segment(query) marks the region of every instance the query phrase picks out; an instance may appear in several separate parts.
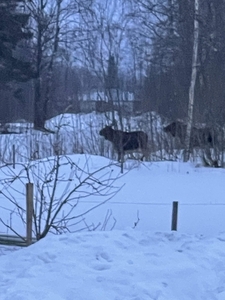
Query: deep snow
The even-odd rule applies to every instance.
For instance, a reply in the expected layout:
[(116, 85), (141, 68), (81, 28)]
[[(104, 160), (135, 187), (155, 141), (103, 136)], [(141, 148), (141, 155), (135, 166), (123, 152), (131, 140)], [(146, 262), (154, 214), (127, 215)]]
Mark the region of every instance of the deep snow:
[[(196, 167), (197, 163), (184, 163), (171, 161), (142, 163), (128, 159), (124, 165), (125, 174), (115, 182), (116, 186), (123, 188), (117, 195), (85, 216), (85, 223), (91, 228), (98, 227), (97, 231), (81, 232), (78, 225), (71, 229), (78, 232), (59, 235), (49, 234), (46, 238), (27, 248), (0, 246), (0, 300), (216, 300), (225, 300), (225, 211), (224, 186), (225, 170)], [(28, 179), (24, 170), (27, 161), (31, 160), (29, 167), (30, 177), (34, 181), (45, 177), (45, 172), (51, 174), (51, 169), (55, 162), (48, 157), (53, 155), (55, 147), (59, 146), (60, 154), (86, 153), (86, 155), (70, 155), (66, 158), (78, 164), (81, 169), (86, 168), (91, 172), (112, 162), (100, 156), (89, 156), (90, 153), (112, 157), (112, 149), (111, 144), (101, 140), (98, 134), (100, 127), (108, 123), (105, 114), (75, 115), (65, 114), (48, 121), (47, 126), (52, 129), (60, 128), (58, 134), (53, 135), (34, 131), (27, 125), (27, 131), (19, 135), (0, 135), (2, 159), (12, 164), (12, 145), (15, 145), (17, 163), (15, 170), (9, 166), (0, 168), (0, 218), (12, 226), (21, 234), (25, 235), (25, 228), (13, 204), (7, 200), (12, 199), (25, 208), (25, 184)], [(161, 137), (162, 120), (154, 114), (123, 120), (126, 129), (132, 130), (141, 129), (150, 132), (149, 125), (153, 119), (154, 136), (150, 140), (157, 140), (158, 133)], [(61, 180), (57, 181), (57, 192), (56, 199), (63, 199), (83, 173), (71, 170), (70, 165), (62, 165), (60, 172)], [(81, 189), (73, 201), (79, 201), (74, 213), (78, 215), (92, 207), (101, 203), (106, 198), (93, 196), (79, 200)], [(173, 201), (179, 201), (178, 224), (178, 232), (171, 232), (171, 214)], [(111, 170), (115, 177), (119, 177), (120, 171), (119, 166), (112, 166)], [(52, 194), (50, 181), (46, 188), (46, 195)], [(0, 222), (0, 232), (10, 232)], [(72, 174), (78, 174), (77, 178), (72, 178)], [(45, 158), (37, 162), (36, 158)], [(110, 216), (106, 225), (104, 221)]]
[(51, 236), (28, 248), (0, 257), (0, 295), (2, 300), (76, 300), (120, 300), (124, 299), (137, 300), (225, 300), (225, 234), (213, 238), (209, 238), (193, 235), (186, 235), (174, 232), (156, 232), (127, 230), (125, 231), (97, 232), (70, 234), (58, 236)]
[[(107, 210), (110, 209), (117, 222), (114, 230), (75, 233), (58, 235), (51, 235), (28, 248), (20, 249), (0, 247), (0, 300), (74, 300), (216, 300), (225, 300), (225, 225), (224, 218), (225, 214), (224, 185), (225, 169), (195, 168), (194, 164), (175, 162), (142, 163), (127, 161), (125, 167), (129, 172), (118, 180), (118, 184), (125, 185), (121, 191), (106, 204), (91, 212), (87, 217), (87, 222), (95, 222), (102, 221)], [(179, 202), (178, 232), (171, 232), (171, 207), (174, 200)], [(93, 156), (89, 158), (93, 167), (100, 166), (108, 160), (98, 156)], [(91, 197), (80, 204), (80, 209), (93, 205)], [(75, 155), (70, 158), (74, 160), (83, 157)], [(139, 222), (135, 226), (139, 216)]]

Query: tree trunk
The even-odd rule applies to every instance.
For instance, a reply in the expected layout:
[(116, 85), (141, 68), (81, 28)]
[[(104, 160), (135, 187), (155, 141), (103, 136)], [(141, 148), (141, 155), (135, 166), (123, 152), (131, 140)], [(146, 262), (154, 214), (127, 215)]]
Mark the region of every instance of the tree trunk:
[(37, 45), (36, 70), (36, 77), (34, 85), (34, 90), (35, 88), (34, 95), (34, 128), (37, 129), (44, 128), (45, 121), (44, 116), (42, 99), (41, 92), (42, 88), (41, 71), (42, 55), (43, 57), (42, 46), (42, 32), (40, 20), (39, 18), (38, 28)]
[[(35, 5), (31, 5), (30, 10), (33, 17), (36, 22), (37, 29), (36, 27), (34, 30), (37, 35), (36, 38), (37, 45), (36, 46), (36, 73), (34, 105), (34, 128), (39, 130), (50, 131), (45, 128), (45, 122), (48, 117), (49, 106), (50, 100), (50, 95), (52, 84), (52, 77), (54, 64), (58, 48), (60, 27), (60, 14), (62, 13), (61, 4), (63, 0), (58, 0), (52, 3), (52, 13), (50, 14), (47, 7), (47, 1), (42, 0), (38, 0)], [(42, 83), (43, 78), (46, 82)], [(50, 43), (51, 40), (52, 46)]]
[(53, 44), (53, 48), (50, 60), (48, 67), (47, 74), (47, 79), (46, 77), (47, 84), (44, 103), (43, 105), (44, 107), (43, 114), (44, 112), (44, 119), (47, 120), (50, 106), (50, 91), (52, 86), (52, 82), (53, 70), (55, 60), (58, 48), (59, 38), (60, 27), (59, 26), (60, 20), (61, 6), (62, 0), (57, 0), (56, 7), (56, 20), (54, 37)]
[(45, 123), (42, 99), (41, 91), (42, 91), (41, 67), (43, 56), (42, 41), (43, 27), (41, 22), (43, 13), (44, 5), (41, 0), (40, 7), (38, 7), (37, 24), (38, 22), (37, 29), (37, 46), (36, 67), (36, 77), (34, 86), (35, 90), (34, 95), (34, 128), (37, 129), (43, 129)]
[(191, 147), (191, 135), (193, 120), (194, 97), (195, 85), (196, 81), (197, 69), (198, 47), (199, 43), (199, 23), (198, 19), (199, 13), (199, 0), (195, 0), (195, 6), (194, 27), (194, 38), (193, 45), (192, 66), (192, 70), (190, 86), (189, 91), (189, 95), (188, 114), (188, 118), (185, 142), (184, 161), (186, 162), (188, 161), (190, 157)]

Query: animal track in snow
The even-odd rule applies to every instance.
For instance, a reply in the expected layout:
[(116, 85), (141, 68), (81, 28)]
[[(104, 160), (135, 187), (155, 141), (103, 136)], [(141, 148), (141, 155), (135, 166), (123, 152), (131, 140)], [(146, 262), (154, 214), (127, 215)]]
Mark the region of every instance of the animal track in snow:
[(102, 253), (96, 255), (96, 259), (100, 261), (103, 260), (103, 261), (112, 262), (112, 260), (106, 252), (102, 252)]
[(56, 257), (56, 255), (46, 252), (42, 253), (42, 254), (37, 256), (39, 259), (45, 263), (50, 263), (55, 261)]
[(111, 266), (107, 264), (92, 264), (92, 267), (94, 270), (101, 271), (107, 270), (111, 268)]
[(112, 262), (112, 260), (109, 255), (105, 252), (101, 252), (96, 254), (96, 261), (98, 261), (92, 264), (92, 268), (98, 271), (100, 271), (107, 270), (111, 268), (111, 264), (108, 263)]

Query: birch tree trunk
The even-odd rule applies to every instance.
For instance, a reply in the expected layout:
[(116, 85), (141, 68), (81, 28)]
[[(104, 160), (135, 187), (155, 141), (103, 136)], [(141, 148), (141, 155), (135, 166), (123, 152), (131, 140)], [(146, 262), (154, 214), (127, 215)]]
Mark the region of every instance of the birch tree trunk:
[(199, 43), (199, 23), (198, 19), (199, 13), (199, 0), (195, 0), (195, 4), (194, 2), (195, 7), (194, 26), (194, 38), (193, 45), (192, 66), (192, 70), (190, 86), (189, 90), (189, 94), (188, 115), (188, 120), (186, 134), (185, 140), (184, 161), (186, 162), (188, 161), (190, 157), (191, 147), (191, 135), (193, 119), (194, 98), (195, 85), (196, 81), (197, 69), (198, 47)]
[(50, 92), (52, 85), (53, 69), (56, 56), (58, 49), (59, 40), (60, 26), (60, 18), (61, 8), (61, 4), (63, 0), (57, 0), (56, 2), (56, 6), (55, 11), (56, 9), (55, 26), (55, 30), (53, 40), (52, 55), (51, 53), (50, 61), (47, 70), (46, 86), (45, 99), (43, 107), (43, 110), (44, 120), (47, 120), (49, 108), (50, 100)]

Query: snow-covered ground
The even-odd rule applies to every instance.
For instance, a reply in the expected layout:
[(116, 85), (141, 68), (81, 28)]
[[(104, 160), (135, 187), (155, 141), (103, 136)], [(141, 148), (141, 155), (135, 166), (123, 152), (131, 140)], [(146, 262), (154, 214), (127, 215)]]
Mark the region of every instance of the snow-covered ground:
[[(0, 135), (0, 161), (12, 162), (12, 144), (16, 150), (16, 163), (15, 167), (1, 163), (0, 174), (0, 219), (19, 233), (25, 236), (25, 227), (20, 217), (25, 218), (25, 185), (29, 180), (34, 183), (34, 198), (36, 212), (40, 207), (38, 203), (42, 194), (44, 209), (48, 209), (48, 202), (55, 188), (53, 207), (54, 211), (77, 184), (90, 174), (105, 166), (109, 166), (99, 172), (71, 195), (64, 208), (61, 216), (65, 216), (70, 205), (77, 204), (71, 216), (76, 216), (76, 222), (72, 221), (65, 224), (73, 233), (66, 233), (55, 235), (51, 233), (37, 243), (27, 248), (0, 246), (0, 300), (161, 300), (225, 300), (225, 169), (202, 168), (195, 162), (184, 163), (177, 161), (146, 162), (142, 163), (134, 160), (127, 160), (124, 166), (124, 175), (120, 175), (120, 166), (99, 154), (111, 157), (111, 145), (101, 141), (98, 132), (108, 121), (100, 113), (87, 115), (63, 115), (50, 120), (48, 124), (49, 129), (61, 128), (55, 135), (34, 132), (30, 126), (25, 134)], [(124, 120), (125, 129), (134, 129), (150, 130), (151, 118), (146, 115), (144, 119), (138, 117), (134, 120)], [(97, 190), (95, 184), (103, 183), (112, 182), (113, 187), (123, 188), (111, 199), (110, 193), (100, 197), (92, 192)], [(171, 232), (172, 201), (178, 201), (178, 232)], [(162, 125), (158, 117), (154, 118), (155, 138)], [(52, 156), (56, 150), (67, 155), (58, 161)], [(0, 222), (0, 233), (13, 233)], [(55, 167), (60, 165), (58, 178), (55, 182)], [(83, 213), (96, 206), (87, 215)], [(88, 197), (81, 198), (86, 192), (86, 188)], [(45, 210), (41, 218), (46, 219)], [(94, 182), (93, 190), (89, 182)], [(96, 231), (89, 231), (97, 226)]]
[(126, 230), (127, 231), (95, 232), (76, 234), (70, 234), (59, 236), (51, 236), (28, 248), (0, 257), (0, 292), (1, 300), (90, 300), (197, 300), (225, 300), (225, 234), (212, 238), (207, 238), (199, 236), (168, 232), (166, 233), (158, 232)]
[[(201, 234), (212, 236), (225, 230), (224, 218), (225, 214), (224, 186), (225, 174), (225, 169), (195, 167), (195, 163), (186, 163), (169, 161), (159, 162), (146, 162), (142, 163), (135, 160), (127, 160), (124, 166), (124, 174), (120, 174), (120, 165), (101, 156), (78, 155), (64, 156), (59, 161), (55, 161), (54, 157), (33, 162), (28, 165), (18, 164), (14, 170), (10, 165), (0, 169), (0, 199), (1, 219), (16, 229), (19, 234), (25, 235), (25, 228), (18, 212), (18, 208), (14, 208), (14, 203), (25, 210), (25, 185), (29, 180), (34, 183), (34, 206), (38, 214), (41, 198), (45, 209), (48, 209), (48, 202), (54, 191), (53, 213), (60, 204), (70, 195), (67, 202), (63, 206), (62, 211), (64, 216), (72, 205), (77, 205), (69, 217), (76, 217), (76, 222), (74, 220), (68, 223), (70, 231), (79, 231), (87, 223), (90, 229), (96, 227), (109, 230), (113, 227), (119, 230), (135, 227), (136, 230), (167, 231), (171, 229), (171, 213), (173, 201), (178, 201), (179, 205), (178, 220), (178, 228), (181, 232), (191, 234)], [(105, 184), (113, 187), (106, 191), (101, 189), (101, 196), (96, 192), (98, 187), (103, 188)], [(12, 233), (0, 223), (0, 233)], [(93, 178), (80, 185), (84, 178), (88, 178), (92, 172), (96, 172)], [(58, 163), (59, 173), (56, 179), (54, 170)], [(111, 194), (121, 188), (121, 190), (111, 199)], [(70, 225), (83, 219), (86, 220), (74, 226)], [(99, 206), (85, 215), (84, 213), (95, 206)], [(46, 220), (46, 216), (43, 211), (41, 219)], [(92, 189), (92, 181), (97, 184)], [(103, 225), (106, 218), (108, 219), (107, 224)], [(105, 205), (99, 205), (105, 201)], [(70, 193), (77, 186), (72, 194)]]
[[(103, 113), (97, 113), (93, 112), (88, 114), (63, 114), (46, 121), (46, 128), (55, 132), (55, 134), (34, 130), (32, 123), (11, 123), (7, 124), (8, 132), (18, 132), (11, 134), (0, 134), (0, 162), (12, 163), (14, 158), (16, 162), (25, 162), (28, 160), (32, 160), (49, 157), (57, 153), (63, 155), (82, 153), (96, 155), (103, 155), (107, 157), (112, 157), (112, 148), (110, 143), (104, 140), (99, 134), (99, 130), (105, 126), (111, 123), (109, 116)], [(147, 113), (143, 115), (132, 117), (130, 116), (122, 118), (123, 126), (123, 130), (129, 131), (132, 130), (143, 130), (149, 135), (149, 142), (154, 140), (154, 152), (157, 148), (158, 140), (163, 140), (162, 135), (162, 121), (160, 117), (154, 113)], [(116, 119), (119, 120), (118, 114), (115, 114)], [(120, 128), (120, 123), (118, 120), (118, 125)]]
[[(106, 213), (109, 209), (116, 220), (115, 228), (112, 230), (70, 233), (59, 235), (48, 235), (45, 239), (27, 248), (19, 249), (0, 247), (0, 300), (74, 300), (187, 300), (225, 300), (225, 232), (225, 210), (224, 189), (225, 170), (196, 167), (192, 163), (170, 162), (139, 163), (130, 159), (125, 165), (126, 174), (118, 179), (117, 186), (125, 185), (120, 192), (111, 200), (90, 213), (86, 218), (87, 223), (103, 222)], [(170, 232), (172, 201), (179, 201), (178, 232)], [(89, 161), (90, 171), (107, 163), (107, 159), (97, 156), (90, 156)], [(93, 199), (90, 195), (76, 208), (81, 211), (101, 200)], [(74, 155), (69, 158), (76, 161), (78, 156)], [(115, 167), (114, 171), (119, 171), (119, 167)], [(107, 229), (110, 229), (110, 220)]]

